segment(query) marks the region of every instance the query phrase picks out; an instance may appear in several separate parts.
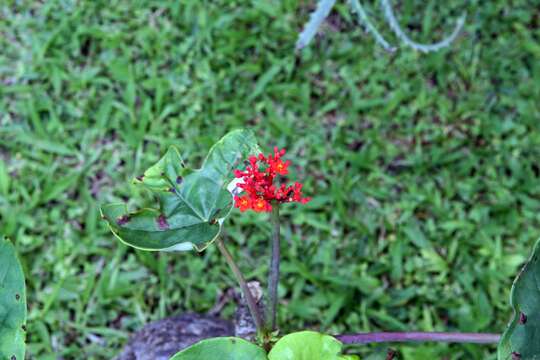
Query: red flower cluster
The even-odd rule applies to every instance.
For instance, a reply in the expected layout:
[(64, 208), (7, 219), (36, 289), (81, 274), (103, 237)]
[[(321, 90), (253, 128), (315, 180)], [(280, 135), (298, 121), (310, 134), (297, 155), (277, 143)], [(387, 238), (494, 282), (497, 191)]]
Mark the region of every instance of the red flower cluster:
[(278, 150), (275, 146), (274, 155), (270, 154), (266, 157), (262, 154), (249, 157), (249, 163), (246, 167), (245, 171), (235, 170), (235, 177), (242, 180), (237, 186), (245, 191), (246, 195), (234, 197), (235, 203), (235, 207), (239, 208), (241, 212), (251, 209), (257, 212), (270, 212), (272, 209), (271, 201), (276, 201), (280, 203), (291, 202), (299, 202), (303, 204), (307, 203), (311, 198), (302, 196), (302, 183), (295, 182), (293, 186), (287, 186), (286, 184), (274, 185), (274, 181), (277, 175), (287, 175), (290, 161), (284, 161), (280, 158), (285, 154), (285, 149)]

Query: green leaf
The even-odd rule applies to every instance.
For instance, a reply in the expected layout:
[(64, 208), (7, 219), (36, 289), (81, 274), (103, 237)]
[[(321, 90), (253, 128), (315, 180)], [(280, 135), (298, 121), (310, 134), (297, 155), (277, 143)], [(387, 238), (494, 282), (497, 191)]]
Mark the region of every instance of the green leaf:
[(342, 343), (331, 336), (311, 331), (302, 331), (287, 335), (280, 339), (271, 350), (268, 356), (268, 360), (354, 360), (359, 358), (353, 355), (341, 355), (342, 347)]
[(256, 345), (240, 338), (230, 337), (220, 337), (203, 340), (185, 349), (173, 356), (170, 360), (268, 360), (264, 350)]
[(211, 148), (201, 168), (194, 170), (186, 167), (177, 149), (173, 147), (153, 166), (146, 171), (143, 176), (134, 180), (135, 184), (142, 186), (156, 194), (159, 200), (159, 208), (147, 208), (130, 213), (125, 204), (111, 204), (103, 206), (101, 211), (111, 230), (123, 243), (140, 249), (155, 251), (188, 251), (194, 248), (200, 251), (207, 247), (220, 233), (223, 221), (228, 215), (232, 207), (232, 194), (227, 190), (227, 186), (234, 177), (233, 170), (246, 158), (251, 154), (256, 154), (260, 151), (252, 131), (246, 130), (236, 130), (227, 134)]
[(540, 359), (540, 239), (536, 244), (531, 256), (515, 280), (511, 289), (510, 304), (514, 311), (513, 317), (502, 337), (498, 347), (498, 360), (515, 359), (525, 360), (532, 359)]
[(25, 353), (25, 325), (27, 313), (24, 275), (13, 245), (6, 239), (0, 239), (0, 359), (6, 359), (13, 360), (18, 359), (23, 360)]

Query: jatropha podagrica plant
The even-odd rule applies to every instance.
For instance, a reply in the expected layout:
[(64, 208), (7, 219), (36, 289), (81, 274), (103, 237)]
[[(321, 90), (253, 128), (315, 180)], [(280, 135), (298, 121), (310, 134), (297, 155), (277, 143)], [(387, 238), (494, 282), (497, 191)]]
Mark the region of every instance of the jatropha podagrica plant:
[[(139, 249), (169, 251), (203, 250), (214, 241), (239, 282), (257, 328), (257, 336), (255, 342), (229, 337), (204, 340), (174, 355), (173, 360), (354, 360), (356, 355), (342, 355), (343, 344), (360, 344), (378, 342), (427, 341), (473, 343), (498, 343), (497, 360), (532, 360), (540, 357), (540, 240), (536, 245), (531, 256), (514, 282), (511, 291), (510, 303), (513, 310), (512, 319), (502, 336), (496, 334), (441, 332), (385, 332), (330, 336), (311, 331), (301, 331), (278, 338), (278, 326), (276, 322), (277, 286), (279, 279), (279, 209), (282, 204), (290, 202), (306, 203), (310, 199), (302, 194), (302, 187), (298, 182), (288, 186), (284, 182), (291, 161), (282, 159), (285, 151), (276, 149), (268, 157), (262, 154), (252, 133), (246, 130), (237, 130), (226, 135), (212, 147), (201, 168), (192, 170), (185, 165), (177, 150), (173, 147), (153, 166), (133, 181), (136, 186), (142, 186), (154, 193), (159, 201), (158, 207), (129, 212), (125, 204), (110, 204), (102, 207), (102, 214), (114, 235), (126, 244)], [(250, 209), (260, 212), (269, 212), (273, 221), (272, 246), (268, 286), (268, 305), (265, 317), (255, 302), (243, 276), (220, 235), (226, 217), (230, 215), (233, 205), (244, 211)], [(25, 350), (26, 314), (24, 276), (12, 243), (0, 239), (0, 359), (23, 359)], [(387, 359), (395, 358), (389, 353)]]
[[(274, 153), (267, 156), (261, 153), (249, 156), (245, 170), (234, 169), (234, 174), (237, 180), (234, 198), (235, 206), (242, 212), (251, 209), (257, 212), (271, 212), (273, 225), (272, 251), (268, 284), (268, 298), (269, 304), (267, 312), (267, 325), (266, 330), (275, 330), (276, 324), (277, 291), (279, 275), (280, 235), (279, 206), (284, 203), (297, 202), (305, 204), (311, 199), (303, 196), (302, 189), (303, 185), (297, 181), (292, 185), (277, 182), (278, 177), (288, 175), (288, 169), (291, 160), (283, 161), (282, 157), (285, 153), (285, 149), (280, 150), (275, 146)], [(241, 190), (244, 195), (237, 195)]]
[[(144, 187), (154, 193), (159, 201), (156, 207), (130, 212), (125, 203), (102, 206), (102, 214), (114, 234), (125, 244), (144, 250), (174, 251), (203, 250), (214, 241), (240, 285), (257, 329), (254, 343), (238, 338), (217, 338), (204, 340), (176, 354), (174, 360), (222, 360), (225, 355), (238, 360), (353, 360), (359, 357), (342, 354), (343, 344), (359, 344), (377, 342), (427, 341), (473, 343), (497, 343), (501, 337), (497, 334), (430, 332), (385, 332), (330, 336), (311, 331), (301, 331), (278, 338), (279, 328), (276, 319), (280, 250), (280, 206), (293, 202), (304, 204), (311, 200), (304, 195), (301, 183), (286, 184), (291, 160), (284, 160), (285, 151), (277, 148), (267, 156), (262, 153), (251, 131), (237, 130), (229, 133), (214, 145), (199, 169), (191, 169), (185, 166), (177, 149), (172, 148), (153, 166), (133, 181), (135, 185)], [(272, 221), (271, 249), (266, 306), (264, 314), (254, 299), (240, 270), (229, 251), (220, 232), (233, 208), (238, 208), (240, 213), (250, 210), (261, 213), (268, 213)], [(512, 290), (511, 303), (515, 315), (499, 344), (498, 359), (540, 359), (540, 291), (536, 279), (540, 277), (540, 249), (537, 245), (531, 258), (515, 282)]]

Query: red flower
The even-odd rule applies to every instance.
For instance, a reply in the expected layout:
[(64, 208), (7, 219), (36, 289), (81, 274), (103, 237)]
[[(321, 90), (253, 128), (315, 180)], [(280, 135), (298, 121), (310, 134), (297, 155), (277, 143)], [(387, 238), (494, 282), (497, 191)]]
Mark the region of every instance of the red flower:
[(274, 185), (274, 181), (278, 175), (287, 175), (290, 161), (284, 161), (280, 158), (285, 154), (285, 149), (280, 150), (276, 147), (273, 154), (266, 156), (263, 154), (248, 157), (248, 163), (244, 171), (238, 170), (234, 171), (235, 177), (241, 179), (238, 187), (247, 193), (243, 197), (235, 196), (235, 207), (239, 208), (241, 212), (251, 209), (257, 212), (270, 212), (272, 209), (271, 201), (277, 201), (278, 203), (293, 202), (299, 202), (303, 204), (307, 203), (311, 199), (302, 195), (302, 184), (297, 182), (292, 186), (288, 186), (283, 183), (278, 186)]
[(269, 202), (262, 198), (258, 198), (254, 200), (252, 204), (252, 209), (257, 212), (270, 212), (272, 209), (272, 207)]
[(278, 174), (282, 175), (286, 175), (288, 174), (288, 170), (287, 168), (290, 163), (290, 161), (282, 162), (284, 161), (278, 160), (276, 161), (275, 161), (270, 165), (273, 171)]
[(235, 207), (239, 208), (241, 212), (243, 212), (251, 208), (252, 203), (251, 199), (247, 196), (243, 196), (241, 197), (235, 196), (234, 201), (235, 199)]

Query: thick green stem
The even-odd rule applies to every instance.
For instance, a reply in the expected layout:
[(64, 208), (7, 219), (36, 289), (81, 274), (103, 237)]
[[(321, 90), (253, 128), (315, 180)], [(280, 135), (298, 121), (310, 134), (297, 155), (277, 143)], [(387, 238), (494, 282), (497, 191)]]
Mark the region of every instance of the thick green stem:
[(276, 320), (278, 297), (277, 293), (280, 273), (280, 231), (279, 208), (279, 203), (273, 200), (272, 205), (272, 211), (271, 216), (273, 229), (272, 236), (272, 249), (270, 267), (268, 279), (268, 298), (269, 302), (267, 310), (267, 315), (266, 319), (267, 323), (267, 329), (272, 331), (277, 329), (277, 324)]
[(216, 240), (216, 243), (221, 253), (225, 258), (234, 275), (240, 286), (243, 294), (256, 327), (259, 334), (263, 334), (263, 324), (262, 317), (259, 310), (257, 303), (254, 299), (250, 290), (241, 272), (235, 262), (230, 253), (227, 249), (222, 239), (218, 237)]

